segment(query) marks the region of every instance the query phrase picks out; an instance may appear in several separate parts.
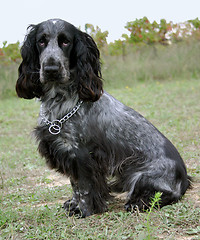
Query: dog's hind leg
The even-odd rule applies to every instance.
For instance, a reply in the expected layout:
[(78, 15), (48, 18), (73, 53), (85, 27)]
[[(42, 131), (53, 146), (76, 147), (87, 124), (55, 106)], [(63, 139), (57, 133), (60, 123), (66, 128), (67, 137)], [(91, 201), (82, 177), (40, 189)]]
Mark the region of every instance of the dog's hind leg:
[(172, 184), (168, 184), (168, 182), (161, 178), (156, 179), (150, 178), (150, 179), (144, 176), (137, 182), (128, 194), (128, 198), (124, 208), (128, 211), (132, 211), (136, 208), (138, 208), (142, 211), (148, 209), (151, 205), (152, 198), (154, 197), (156, 192), (162, 192), (161, 199), (159, 202), (159, 207), (162, 207), (176, 202), (181, 199), (182, 195), (183, 195), (190, 184), (189, 179), (185, 179), (185, 181), (176, 181), (176, 182)]

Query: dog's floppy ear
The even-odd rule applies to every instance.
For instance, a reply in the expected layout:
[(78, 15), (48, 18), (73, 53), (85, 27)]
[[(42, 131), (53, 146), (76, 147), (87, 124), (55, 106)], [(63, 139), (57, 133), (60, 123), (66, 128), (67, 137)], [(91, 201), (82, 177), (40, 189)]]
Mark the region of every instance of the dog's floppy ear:
[(42, 87), (41, 87), (39, 71), (40, 69), (39, 58), (39, 54), (36, 45), (36, 34), (38, 25), (34, 26), (35, 25), (31, 25), (29, 34), (27, 35), (23, 45), (21, 49), (22, 62), (19, 67), (18, 71), (19, 77), (16, 84), (16, 91), (19, 97), (21, 97), (27, 99), (31, 99), (35, 97), (39, 98), (42, 94)]
[(87, 101), (91, 101), (93, 102), (98, 100), (102, 94), (103, 90), (103, 85), (101, 75), (100, 56), (99, 51), (93, 39), (89, 35), (78, 30), (77, 34), (75, 35), (74, 42), (74, 46), (72, 52), (71, 60), (73, 61), (76, 66), (77, 71), (78, 89), (80, 99)]

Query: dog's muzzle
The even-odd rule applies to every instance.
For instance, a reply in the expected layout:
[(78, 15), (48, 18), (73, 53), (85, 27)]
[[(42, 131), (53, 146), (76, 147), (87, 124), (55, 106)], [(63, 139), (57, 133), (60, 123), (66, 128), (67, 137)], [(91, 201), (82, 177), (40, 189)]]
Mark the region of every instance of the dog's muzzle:
[(61, 65), (58, 61), (58, 63), (50, 64), (43, 64), (43, 68), (42, 71), (43, 77), (45, 81), (59, 81), (57, 80), (62, 79), (62, 70)]

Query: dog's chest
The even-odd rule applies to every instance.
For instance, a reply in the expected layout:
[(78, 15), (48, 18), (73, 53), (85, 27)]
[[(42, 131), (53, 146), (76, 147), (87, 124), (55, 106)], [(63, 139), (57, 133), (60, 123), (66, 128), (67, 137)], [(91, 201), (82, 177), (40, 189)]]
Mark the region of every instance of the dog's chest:
[(77, 137), (73, 134), (72, 128), (70, 131), (70, 129), (66, 130), (66, 128), (62, 129), (61, 133), (54, 135), (51, 134), (48, 129), (48, 126), (38, 126), (35, 130), (35, 134), (38, 141), (38, 150), (41, 156), (45, 158), (47, 163), (50, 168), (55, 169), (62, 173), (66, 173), (67, 174), (69, 167), (68, 165), (74, 161), (76, 155), (75, 155), (79, 145), (77, 141)]
[(42, 145), (47, 147), (46, 151), (47, 151), (52, 154), (57, 155), (62, 152), (62, 153), (65, 152), (65, 154), (72, 151), (72, 149), (77, 148), (78, 148), (78, 144), (79, 140), (78, 141), (79, 136), (77, 136), (77, 135), (73, 125), (72, 127), (70, 124), (65, 124), (62, 128), (59, 134), (52, 134), (49, 130), (49, 126), (43, 125), (39, 125), (35, 130), (35, 134), (40, 146), (40, 143), (44, 143)]
[[(76, 141), (78, 141), (78, 137), (79, 137), (77, 134), (76, 128), (74, 124), (66, 123), (62, 124), (64, 125), (59, 125), (61, 126), (59, 130), (54, 132), (52, 129), (55, 128), (50, 125), (39, 124), (37, 128), (36, 127), (36, 131), (37, 135), (39, 132), (39, 136), (41, 140), (46, 140), (62, 147), (68, 148), (70, 145), (76, 146)], [(55, 129), (57, 130), (56, 126)]]

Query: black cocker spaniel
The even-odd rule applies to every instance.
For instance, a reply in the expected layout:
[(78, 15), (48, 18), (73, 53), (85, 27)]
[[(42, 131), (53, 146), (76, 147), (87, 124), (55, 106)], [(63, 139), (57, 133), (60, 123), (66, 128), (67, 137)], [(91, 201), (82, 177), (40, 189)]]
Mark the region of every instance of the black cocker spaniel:
[(85, 217), (95, 213), (101, 213), (106, 211), (111, 192), (127, 192), (127, 200), (125, 207), (127, 211), (133, 210), (136, 206), (141, 210), (147, 208), (150, 200), (157, 191), (162, 192), (160, 207), (179, 201), (190, 185), (190, 177), (188, 177), (184, 163), (178, 152), (171, 142), (140, 114), (120, 102), (103, 90), (99, 56), (99, 51), (93, 39), (87, 34), (79, 30), (72, 25), (60, 19), (52, 19), (36, 25), (31, 25), (21, 50), (22, 62), (19, 68), (19, 76), (16, 86), (18, 96), (26, 99), (39, 98), (41, 102), (39, 122), (34, 132), (39, 144), (38, 149), (41, 155), (50, 167), (69, 177), (73, 190), (72, 199), (64, 203), (64, 207), (69, 215), (77, 215), (81, 217)]

